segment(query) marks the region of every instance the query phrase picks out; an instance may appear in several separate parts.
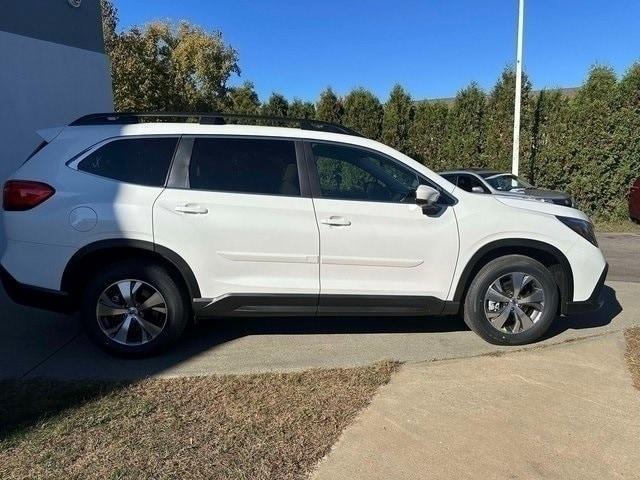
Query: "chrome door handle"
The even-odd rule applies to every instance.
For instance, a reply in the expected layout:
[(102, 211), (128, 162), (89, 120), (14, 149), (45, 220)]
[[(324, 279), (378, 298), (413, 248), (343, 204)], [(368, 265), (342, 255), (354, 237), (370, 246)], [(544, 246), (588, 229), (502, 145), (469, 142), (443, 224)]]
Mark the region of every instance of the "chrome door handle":
[(321, 223), (326, 225), (333, 226), (349, 226), (351, 225), (351, 221), (342, 217), (336, 216), (331, 216), (331, 217), (323, 219), (320, 220)]
[(185, 205), (178, 205), (173, 209), (177, 212), (189, 214), (208, 214), (208, 209), (199, 205), (189, 204)]

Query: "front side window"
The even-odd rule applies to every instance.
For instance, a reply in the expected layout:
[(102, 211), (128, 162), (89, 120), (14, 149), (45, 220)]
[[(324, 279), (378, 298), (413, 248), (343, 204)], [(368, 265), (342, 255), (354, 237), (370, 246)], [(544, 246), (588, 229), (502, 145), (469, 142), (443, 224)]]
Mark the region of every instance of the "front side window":
[(157, 138), (140, 138), (120, 139), (109, 142), (88, 155), (78, 163), (77, 169), (86, 172), (124, 182), (149, 186), (163, 186), (165, 182), (178, 138), (159, 137)]
[(300, 189), (294, 142), (289, 140), (237, 138), (196, 138), (194, 144), (189, 169), (189, 183), (191, 189), (245, 193), (300, 196)]
[(383, 156), (367, 150), (340, 145), (318, 143), (312, 145), (313, 156), (317, 170), (320, 190), (320, 194), (325, 198), (385, 202), (403, 202), (410, 199), (421, 182), (418, 176), (414, 172)]

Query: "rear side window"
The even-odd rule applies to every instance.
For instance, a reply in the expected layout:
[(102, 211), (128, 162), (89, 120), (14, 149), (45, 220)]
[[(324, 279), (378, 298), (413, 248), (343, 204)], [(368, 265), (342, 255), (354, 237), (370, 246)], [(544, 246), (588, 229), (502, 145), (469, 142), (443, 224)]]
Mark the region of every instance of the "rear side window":
[(110, 142), (93, 152), (79, 162), (77, 168), (82, 171), (124, 182), (149, 186), (160, 186), (164, 185), (176, 144), (178, 138), (166, 138), (143, 138), (121, 139)]
[(300, 196), (300, 190), (294, 142), (287, 140), (224, 138), (196, 138), (194, 143), (189, 170), (190, 189), (231, 192), (278, 195)]

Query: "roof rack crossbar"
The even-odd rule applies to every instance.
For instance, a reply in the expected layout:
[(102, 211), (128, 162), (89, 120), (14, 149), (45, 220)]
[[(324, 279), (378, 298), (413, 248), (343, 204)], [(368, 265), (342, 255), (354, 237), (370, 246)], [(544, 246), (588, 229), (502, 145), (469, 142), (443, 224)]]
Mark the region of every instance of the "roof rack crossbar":
[(357, 136), (363, 136), (357, 132), (339, 124), (312, 119), (272, 116), (214, 112), (201, 113), (177, 112), (106, 112), (86, 115), (71, 122), (68, 126), (80, 126), (141, 123), (145, 120), (162, 119), (170, 119), (187, 121), (191, 120), (197, 123), (221, 125), (226, 124), (228, 120), (250, 120), (260, 124), (276, 123), (294, 126), (304, 130), (323, 131), (333, 133), (339, 133)]

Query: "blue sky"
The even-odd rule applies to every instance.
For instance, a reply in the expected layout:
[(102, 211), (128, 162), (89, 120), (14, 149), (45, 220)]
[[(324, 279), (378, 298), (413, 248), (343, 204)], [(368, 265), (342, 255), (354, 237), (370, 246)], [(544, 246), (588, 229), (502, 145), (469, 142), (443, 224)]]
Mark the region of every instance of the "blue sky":
[[(120, 28), (143, 24), (153, 19), (188, 20), (211, 30), (221, 30), (225, 40), (238, 50), (242, 75), (231, 82), (253, 81), (262, 101), (274, 90), (288, 97), (315, 100), (322, 89), (329, 85), (342, 94), (357, 86), (368, 88), (384, 100), (394, 83), (401, 83), (415, 99), (449, 97), (474, 80), (489, 90), (504, 67), (514, 62), (516, 28), (517, 0), (325, 0), (317, 1), (239, 0), (224, 1), (212, 0), (114, 0), (119, 12)], [(636, 60), (640, 60), (640, 0), (526, 0), (524, 67), (534, 84), (534, 88), (576, 86), (583, 82), (588, 67), (595, 63), (608, 64), (621, 74)]]

